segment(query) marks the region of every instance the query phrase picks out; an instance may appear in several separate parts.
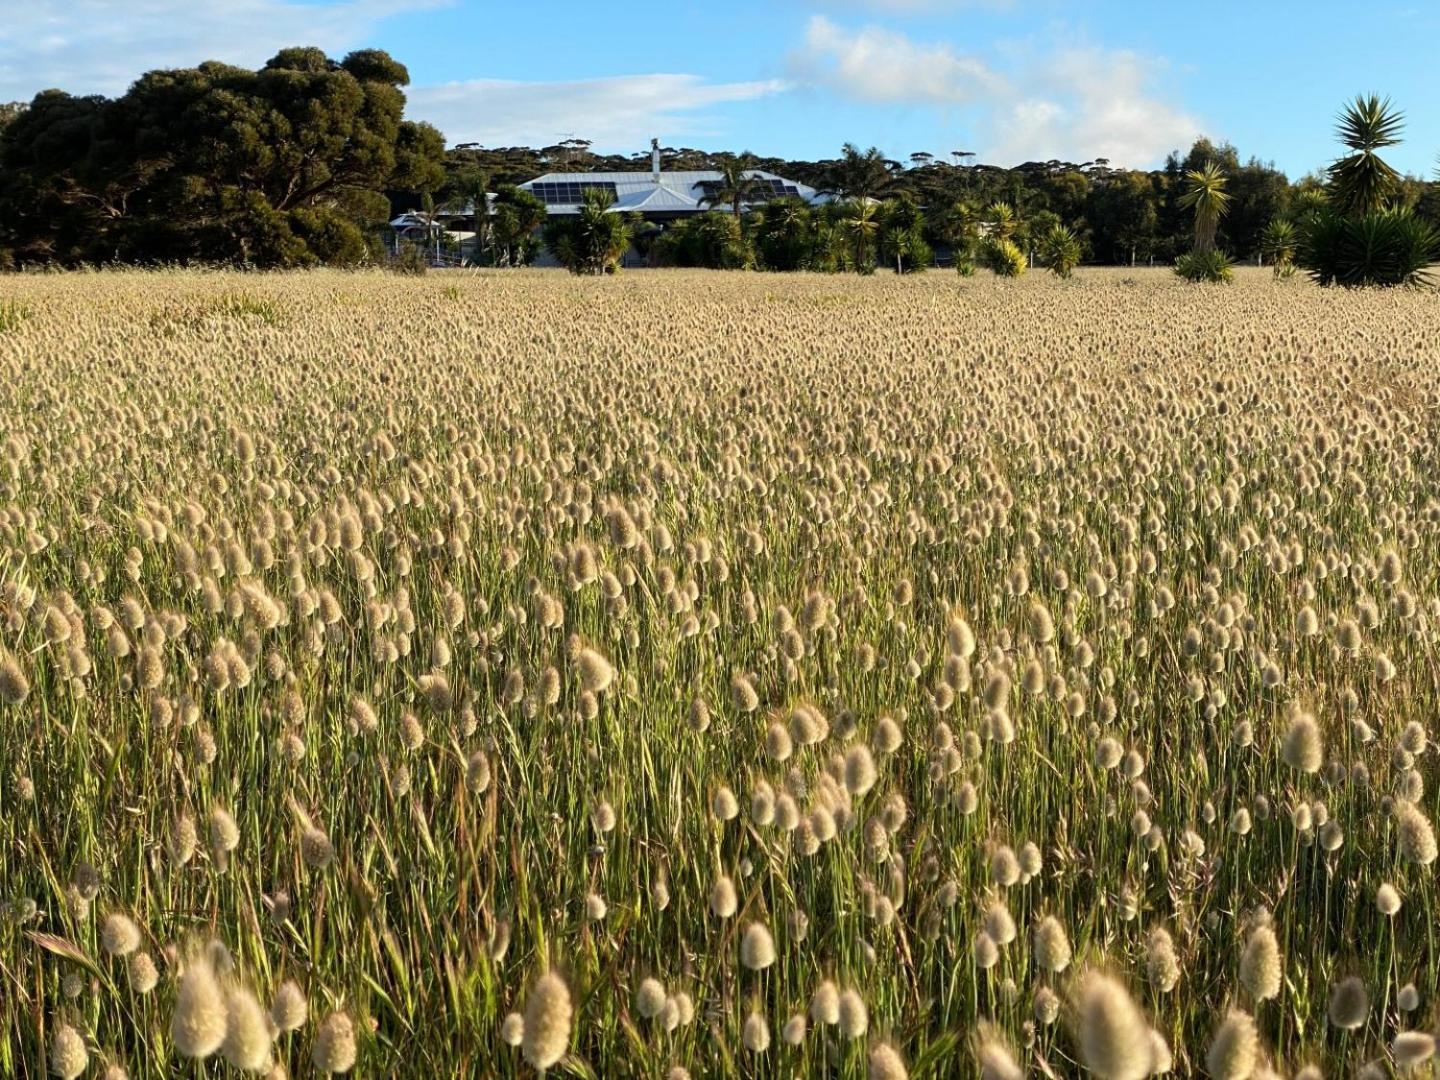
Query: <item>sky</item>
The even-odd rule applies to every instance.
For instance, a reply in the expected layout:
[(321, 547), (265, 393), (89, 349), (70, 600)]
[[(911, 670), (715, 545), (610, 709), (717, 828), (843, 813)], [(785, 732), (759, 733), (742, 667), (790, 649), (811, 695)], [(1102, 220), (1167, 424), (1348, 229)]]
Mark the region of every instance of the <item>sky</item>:
[(740, 150), (791, 158), (834, 157), (846, 140), (905, 161), (917, 150), (944, 157), (960, 149), (998, 166), (1054, 158), (1147, 168), (1203, 133), (1298, 175), (1321, 169), (1338, 153), (1333, 137), (1334, 114), (1357, 92), (1388, 94), (1407, 114), (1406, 142), (1387, 155), (1400, 170), (1432, 177), (1440, 154), (1440, 1), (1357, 4), (1352, 0), (1214, 0), (1200, 8), (1159, 0), (675, 0), (538, 0), (6, 0), (0, 19), (0, 101), (27, 99), (43, 88), (114, 95), (150, 68), (192, 66), (207, 58), (256, 67), (286, 45), (318, 45), (335, 57), (360, 46), (385, 48), (411, 71), (407, 116), (436, 123), (450, 143), (544, 146), (569, 137), (587, 138), (599, 151), (644, 152), (653, 136), (666, 146)]

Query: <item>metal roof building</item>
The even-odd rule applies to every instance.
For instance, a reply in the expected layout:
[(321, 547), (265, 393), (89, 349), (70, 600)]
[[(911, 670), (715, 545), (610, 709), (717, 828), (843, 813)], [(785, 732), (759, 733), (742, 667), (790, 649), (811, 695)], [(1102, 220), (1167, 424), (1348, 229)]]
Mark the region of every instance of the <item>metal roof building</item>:
[[(577, 214), (587, 189), (607, 190), (614, 200), (611, 211), (624, 213), (635, 212), (653, 220), (671, 219), (726, 208), (727, 203), (710, 201), (723, 184), (723, 174), (717, 170), (661, 171), (658, 150), (652, 152), (651, 171), (563, 173), (549, 173), (519, 185), (545, 202), (549, 215)], [(827, 202), (829, 197), (808, 186), (756, 169), (744, 173), (755, 181), (758, 196), (746, 202), (756, 204), (784, 197), (797, 197), (811, 204)]]

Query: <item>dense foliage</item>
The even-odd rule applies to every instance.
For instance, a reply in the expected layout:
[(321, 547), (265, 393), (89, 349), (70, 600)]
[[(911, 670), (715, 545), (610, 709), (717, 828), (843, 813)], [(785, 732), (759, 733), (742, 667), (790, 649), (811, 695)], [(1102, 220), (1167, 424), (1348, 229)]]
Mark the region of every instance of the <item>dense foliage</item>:
[(1304, 217), (1296, 258), (1319, 284), (1350, 287), (1415, 285), (1427, 281), (1429, 264), (1440, 258), (1440, 231), (1403, 201), (1401, 177), (1377, 152), (1399, 142), (1404, 115), (1374, 95), (1359, 97), (1342, 112), (1336, 133), (1350, 152), (1330, 166), (1324, 197)]
[(386, 220), (390, 207), (382, 192), (392, 188), (429, 189), (443, 181), (443, 140), (434, 128), (402, 119), (407, 70), (380, 50), (360, 50), (335, 63), (317, 49), (285, 48), (257, 72), (208, 61), (195, 69), (149, 71), (120, 98), (75, 97), (60, 91), (43, 91), (0, 132), (0, 245), (15, 262), (203, 261), (277, 267), (361, 261), (367, 254), (365, 227)]
[(583, 192), (583, 201), (577, 214), (548, 219), (543, 229), (544, 244), (562, 266), (577, 274), (608, 274), (616, 271), (630, 245), (636, 224), (623, 214), (612, 212), (613, 198), (608, 192), (592, 188)]

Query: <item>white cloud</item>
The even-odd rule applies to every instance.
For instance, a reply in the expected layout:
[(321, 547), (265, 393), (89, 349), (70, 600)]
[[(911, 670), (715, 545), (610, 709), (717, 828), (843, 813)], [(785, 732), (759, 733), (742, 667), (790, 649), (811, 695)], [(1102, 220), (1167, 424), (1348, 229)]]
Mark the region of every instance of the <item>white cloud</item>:
[(1173, 147), (1186, 145), (1201, 131), (1193, 115), (1165, 101), (1152, 86), (1164, 64), (1133, 51), (1065, 46), (1001, 68), (985, 56), (959, 52), (946, 43), (921, 43), (902, 33), (873, 25), (850, 30), (822, 16), (813, 16), (801, 45), (789, 58), (796, 80), (864, 103), (964, 111), (981, 147), (980, 161), (1007, 166), (1028, 160), (1109, 158), (1115, 165), (1142, 166), (1151, 164)]
[(921, 44), (898, 32), (872, 25), (851, 32), (821, 15), (810, 18), (801, 48), (791, 55), (791, 67), (799, 78), (863, 100), (886, 103), (925, 103), (939, 105), (960, 105), (1005, 92), (1004, 81), (981, 60), (957, 53), (946, 44)]
[(1160, 64), (1133, 51), (1080, 48), (1063, 50), (1045, 60), (1041, 74), (1032, 81), (1037, 93), (1009, 104), (993, 117), (991, 156), (1001, 162), (1056, 158), (1073, 161), (1103, 156), (1118, 165), (1149, 165), (1171, 149), (1188, 146), (1202, 131), (1196, 118), (1152, 93), (1148, 86)]
[(281, 48), (297, 44), (316, 45), (334, 54), (366, 44), (381, 21), (397, 14), (443, 6), (448, 0), (330, 0), (324, 3), (301, 3), (294, 0), (11, 0), (0, 20), (0, 100), (27, 99), (42, 89), (58, 87), (74, 93), (120, 94), (139, 74), (154, 68), (191, 66), (208, 59), (254, 66), (264, 62)]
[(713, 83), (690, 74), (647, 74), (558, 82), (530, 82), (499, 80), (473, 80), (437, 86), (410, 88), (408, 115), (435, 123), (451, 142), (477, 142), (487, 146), (522, 145), (540, 146), (557, 142), (573, 133), (603, 147), (644, 145), (652, 137), (673, 138), (677, 136), (709, 133), (712, 120), (703, 110), (716, 105), (756, 99), (784, 91), (788, 84), (778, 80), (726, 83)]

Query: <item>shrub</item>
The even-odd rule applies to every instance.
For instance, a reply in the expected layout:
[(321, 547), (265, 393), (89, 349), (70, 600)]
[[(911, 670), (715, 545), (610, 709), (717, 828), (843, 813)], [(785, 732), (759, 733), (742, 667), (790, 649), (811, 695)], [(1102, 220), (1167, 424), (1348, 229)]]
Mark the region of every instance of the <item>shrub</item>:
[(1043, 236), (1040, 247), (1040, 259), (1054, 274), (1063, 279), (1069, 279), (1080, 260), (1081, 250), (1079, 241), (1073, 232), (1062, 225), (1055, 225)]
[(390, 264), (391, 270), (398, 274), (408, 276), (417, 276), (424, 275), (428, 269), (428, 261), (424, 253), (416, 245), (406, 245), (401, 250), (399, 254), (393, 258)]
[(1339, 285), (1344, 287), (1416, 285), (1429, 282), (1428, 266), (1440, 256), (1440, 233), (1407, 209), (1385, 209), (1347, 217), (1328, 209), (1315, 214), (1305, 227), (1298, 251), (1298, 262), (1320, 285)]
[(1026, 257), (1016, 244), (1007, 239), (992, 239), (985, 243), (981, 251), (981, 263), (1000, 277), (1017, 278), (1023, 275), (1027, 267)]
[(1178, 257), (1175, 266), (1175, 274), (1192, 283), (1229, 283), (1233, 277), (1233, 264), (1228, 255), (1221, 251), (1212, 249), (1205, 251), (1193, 251)]

